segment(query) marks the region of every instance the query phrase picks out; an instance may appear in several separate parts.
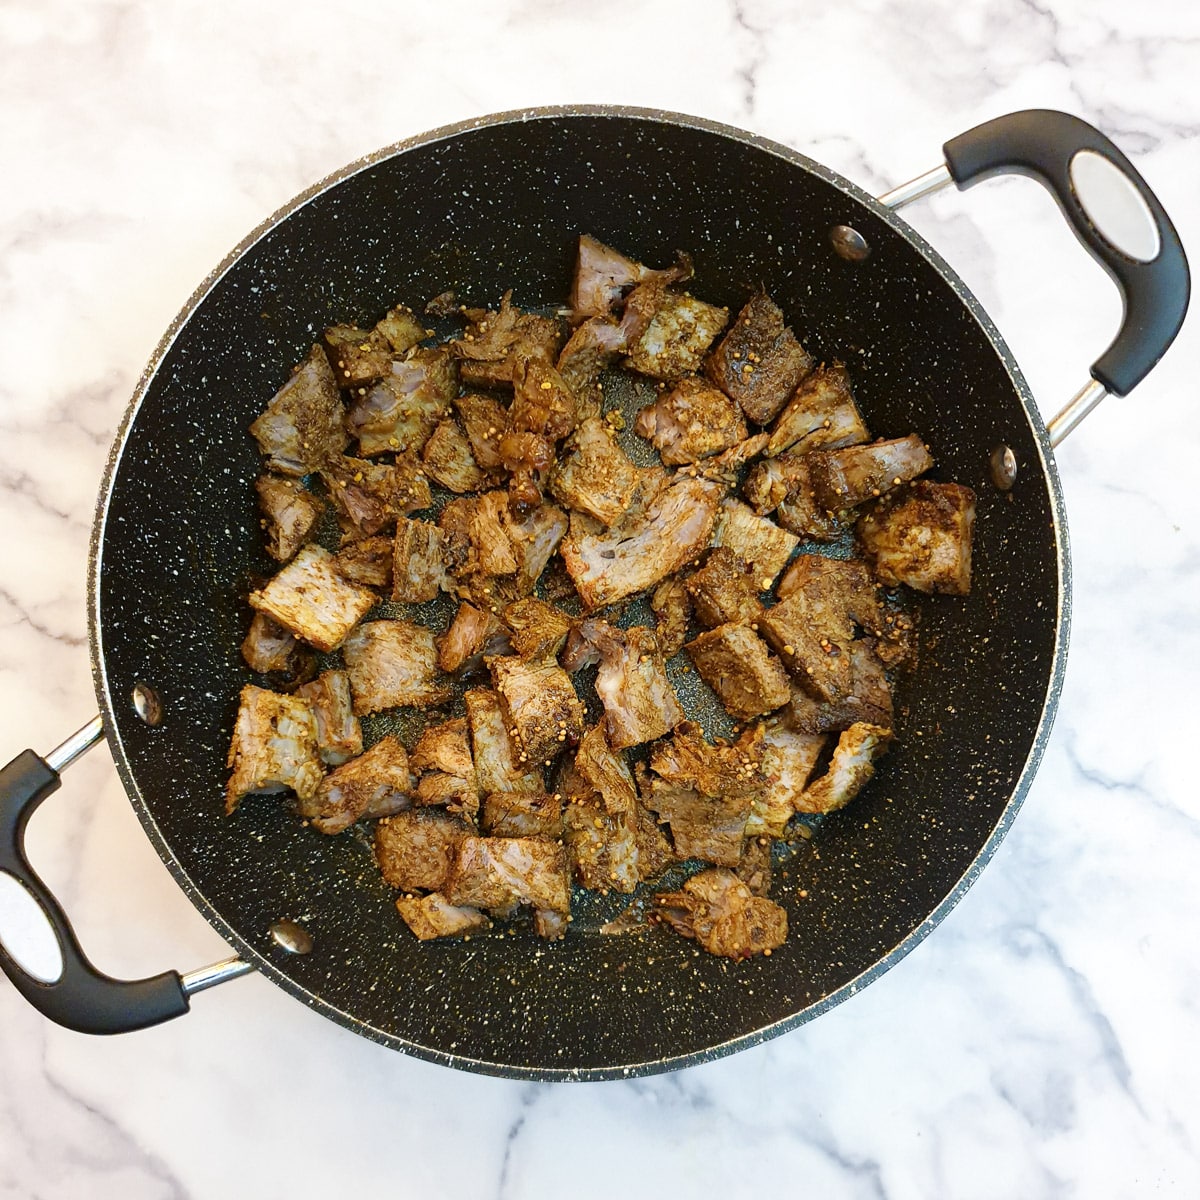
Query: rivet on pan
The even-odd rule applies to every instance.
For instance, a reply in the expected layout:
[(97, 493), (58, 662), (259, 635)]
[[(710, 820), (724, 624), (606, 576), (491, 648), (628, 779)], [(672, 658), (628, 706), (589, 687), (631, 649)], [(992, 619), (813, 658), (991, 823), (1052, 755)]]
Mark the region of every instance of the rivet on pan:
[(836, 253), (843, 258), (852, 262), (860, 262), (866, 259), (871, 252), (871, 248), (863, 236), (855, 229), (847, 225), (836, 225), (830, 229), (830, 240)]
[(1018, 470), (1018, 464), (1015, 454), (1009, 446), (1001, 444), (994, 448), (990, 455), (989, 464), (991, 477), (996, 487), (1003, 491), (1007, 491), (1011, 489), (1015, 481)]
[(308, 954), (314, 947), (313, 937), (302, 926), (292, 919), (284, 918), (272, 924), (269, 931), (272, 938), (282, 949), (295, 954)]
[(147, 684), (138, 681), (132, 689), (132, 700), (135, 711), (141, 720), (148, 725), (156, 726), (161, 722), (163, 715), (163, 706), (156, 692)]

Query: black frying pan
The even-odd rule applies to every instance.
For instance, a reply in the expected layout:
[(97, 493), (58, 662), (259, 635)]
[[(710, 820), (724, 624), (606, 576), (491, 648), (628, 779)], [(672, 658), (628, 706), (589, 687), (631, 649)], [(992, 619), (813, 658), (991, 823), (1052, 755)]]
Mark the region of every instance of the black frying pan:
[[(878, 202), (826, 168), (767, 140), (697, 119), (635, 110), (597, 108), (516, 112), (438, 131), (367, 158), (310, 190), (256, 231), (205, 281), (164, 338), (131, 403), (112, 451), (94, 526), (90, 579), (92, 661), (102, 716), (44, 759), (28, 750), (0, 773), (0, 867), (23, 882), (55, 924), (64, 965), (56, 982), (34, 980), (0, 947), (0, 964), (22, 993), (51, 1019), (85, 1032), (123, 1032), (185, 1013), (191, 992), (254, 967), (338, 1023), (385, 1044), (449, 1065), (524, 1078), (602, 1078), (667, 1070), (764, 1040), (820, 1013), (885, 971), (939, 923), (990, 858), (1028, 789), (1048, 734), (1064, 669), (1070, 601), (1069, 564), (1053, 441), (1004, 342), (960, 279), (889, 207), (951, 178), (961, 188), (998, 171), (1026, 171), (1050, 186), (1077, 234), (1123, 289), (1126, 323), (1072, 407), (1051, 425), (1059, 437), (1106, 391), (1127, 393), (1157, 361), (1180, 327), (1189, 297), (1187, 263), (1171, 222), (1127, 159), (1092, 127), (1057, 112), (1016, 113), (946, 144), (947, 168)], [(650, 264), (670, 261), (676, 248), (694, 253), (696, 294), (736, 309), (761, 281), (817, 357), (847, 359), (868, 424), (878, 437), (920, 431), (937, 457), (936, 477), (968, 483), (979, 495), (974, 591), (966, 602), (937, 596), (921, 600), (921, 672), (906, 686), (896, 744), (867, 790), (791, 859), (772, 893), (788, 908), (791, 935), (777, 953), (733, 966), (664, 931), (614, 938), (581, 928), (559, 944), (540, 944), (531, 932), (419, 945), (402, 926), (362, 838), (323, 838), (267, 797), (223, 817), (224, 760), (239, 688), (251, 678), (239, 655), (250, 577), (273, 569), (261, 548), (251, 486), (260, 459), (245, 429), (325, 324), (374, 320), (386, 305), (454, 290), (473, 303), (495, 302), (508, 286), (524, 307), (558, 303), (566, 292), (579, 233), (589, 232)], [(21, 843), (28, 815), (59, 783), (59, 771), (103, 734), (138, 815), (170, 871), (239, 957), (206, 971), (119, 983), (97, 972), (82, 953), (59, 906), (27, 864)], [(1070, 164), (1087, 148), (1113, 162), (1137, 188), (1156, 224), (1162, 249), (1148, 262), (1126, 257), (1096, 232), (1073, 189)], [(1010, 493), (992, 482), (1005, 468), (1005, 446), (1019, 467)]]

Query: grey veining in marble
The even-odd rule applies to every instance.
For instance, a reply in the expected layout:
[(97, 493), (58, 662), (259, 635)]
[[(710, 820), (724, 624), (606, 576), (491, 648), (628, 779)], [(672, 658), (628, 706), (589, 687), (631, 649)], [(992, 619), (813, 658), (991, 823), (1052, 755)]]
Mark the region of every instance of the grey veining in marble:
[[(197, 997), (189, 1018), (129, 1038), (89, 1039), (46, 1025), (0, 983), (0, 1198), (300, 1196), (387, 1190), (401, 1196), (529, 1198), (702, 1193), (908, 1198), (1200, 1195), (1200, 936), (1200, 811), (1187, 697), (1200, 662), (1196, 320), (1133, 396), (1106, 401), (1059, 451), (1076, 571), (1072, 646), (1060, 714), (1037, 781), (1001, 851), (937, 933), (864, 993), (795, 1033), (723, 1061), (657, 1079), (570, 1087), (510, 1083), (448, 1071), (383, 1050), (322, 1019), (257, 977)], [(86, 647), (85, 558), (95, 493), (112, 433), (147, 356), (196, 283), (244, 233), (288, 198), (353, 157), (439, 124), (531, 104), (602, 102), (657, 106), (732, 122), (787, 143), (877, 192), (935, 165), (944, 139), (1010, 108), (1063, 107), (1099, 124), (1140, 165), (1194, 251), (1200, 244), (1200, 9), (1176, 2), (907, 0), (562, 3), (520, 0), (461, 6), (186, 3), (25, 2), (0, 7), (0, 143), (6, 179), (0, 194), (0, 703), (7, 754), (54, 745), (95, 711)], [(931, 198), (904, 213), (961, 273), (1005, 334), (1047, 416), (1073, 394), (1120, 319), (1120, 300), (1033, 182), (1010, 180)], [(30, 826), (30, 849), (100, 967), (119, 975), (189, 968), (223, 957), (224, 946), (175, 885), (144, 837), (102, 748), (80, 763)]]

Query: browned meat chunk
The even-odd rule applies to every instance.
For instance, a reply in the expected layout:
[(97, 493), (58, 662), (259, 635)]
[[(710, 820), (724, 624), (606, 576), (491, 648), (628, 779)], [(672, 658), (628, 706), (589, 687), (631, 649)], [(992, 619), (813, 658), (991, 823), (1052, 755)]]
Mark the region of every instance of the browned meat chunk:
[(475, 930), (491, 926), (488, 918), (474, 908), (452, 905), (439, 893), (435, 892), (420, 898), (399, 897), (396, 901), (397, 909), (413, 934), (422, 941), (445, 937), (468, 935)]
[(959, 484), (916, 481), (895, 499), (889, 498), (865, 513), (856, 525), (858, 536), (879, 580), (889, 587), (903, 583), (920, 591), (967, 595), (970, 589), (972, 548), (976, 502), (975, 492)]
[(328, 765), (337, 766), (362, 753), (363, 745), (361, 726), (353, 712), (348, 677), (344, 670), (325, 671), (315, 680), (297, 689), (296, 695), (309, 703), (315, 720), (318, 749), (321, 760)]
[(778, 596), (782, 600), (801, 590), (807, 591), (822, 604), (843, 610), (854, 622), (874, 632), (878, 632), (881, 618), (877, 596), (877, 586), (866, 564), (859, 560), (837, 560), (815, 553), (798, 555), (779, 581)]
[(767, 782), (765, 787), (755, 794), (750, 815), (745, 826), (748, 839), (759, 836), (779, 838), (794, 813), (826, 741), (824, 736), (793, 730), (785, 719), (775, 716), (762, 724), (762, 763)]
[(333, 567), (344, 579), (361, 586), (390, 590), (392, 579), (392, 566), (394, 550), (394, 538), (387, 536), (372, 536), (363, 538), (354, 538), (344, 543), (334, 557)]
[(569, 912), (569, 889), (565, 848), (555, 842), (536, 838), (464, 837), (460, 845), (445, 894), (451, 903), (481, 908), (497, 916), (512, 914), (518, 905), (527, 904), (536, 909), (565, 914)]
[(314, 797), (299, 804), (299, 810), (320, 832), (331, 835), (339, 833), (364, 817), (384, 816), (409, 807), (412, 803), (413, 783), (404, 746), (394, 737), (386, 736), (358, 757), (349, 760), (326, 776)]
[(499, 448), (502, 464), (511, 474), (509, 485), (510, 510), (519, 518), (540, 505), (542, 499), (541, 484), (543, 475), (555, 462), (555, 443), (573, 431), (576, 421), (574, 393), (552, 365), (537, 359), (518, 361), (513, 372), (514, 399), (509, 412), (509, 431), (500, 437)]
[(437, 652), (433, 633), (427, 628), (402, 620), (376, 620), (364, 624), (345, 642), (344, 649), (356, 714), (363, 715), (403, 705), (427, 707), (446, 702), (454, 694), (437, 668)]
[(709, 629), (731, 622), (750, 622), (756, 620), (764, 609), (758, 595), (762, 588), (762, 578), (757, 571), (726, 546), (718, 546), (711, 552), (705, 565), (690, 576), (686, 583), (697, 619)]
[(655, 896), (655, 911), (661, 919), (683, 936), (694, 939), (710, 953), (740, 961), (759, 953), (767, 953), (783, 944), (787, 933), (787, 916), (785, 910), (767, 898), (754, 895), (748, 886), (731, 871), (714, 869), (702, 872), (688, 880), (680, 891)]
[(327, 459), (340, 454), (349, 441), (342, 424), (343, 408), (335, 379), (322, 348), (314, 345), (310, 353), (250, 427), (250, 431), (258, 443), (270, 469), (286, 475), (301, 476), (318, 470)]
[(486, 797), (483, 805), (482, 830), (490, 836), (512, 838), (539, 837), (558, 840), (563, 834), (562, 796), (556, 794), (534, 793), (496, 793)]
[(397, 355), (404, 354), (431, 333), (409, 307), (402, 305), (398, 305), (386, 313), (384, 318), (376, 324), (375, 329), (385, 337), (393, 353)]
[(492, 471), (501, 467), (502, 463), (499, 447), (500, 440), (509, 430), (508, 410), (493, 397), (475, 394), (458, 397), (454, 402), (468, 439), (474, 459), (481, 470)]
[(639, 802), (637, 809), (637, 822), (636, 839), (638, 876), (639, 882), (653, 881), (679, 859), (668, 837), (651, 812)]
[(695, 470), (704, 478), (722, 481), (731, 486), (735, 484), (742, 469), (751, 460), (763, 452), (768, 440), (768, 433), (760, 432), (745, 439), (721, 453), (701, 461), (695, 465)]
[(661, 393), (653, 404), (641, 410), (635, 424), (635, 432), (651, 441), (659, 451), (664, 463), (673, 465), (693, 462), (729, 449), (747, 438), (748, 431), (740, 408), (714, 385), (699, 377), (688, 377), (681, 380), (668, 390)]
[(470, 387), (512, 387), (514, 369), (519, 363), (534, 359), (551, 364), (557, 359), (561, 338), (557, 322), (550, 318), (522, 312), (512, 304), (510, 291), (503, 296), (500, 311), (472, 310), (467, 314), (470, 322), (462, 338), (451, 343), (452, 352), (461, 362), (460, 368), (464, 384)]
[(728, 310), (700, 301), (686, 293), (672, 291), (658, 283), (641, 285), (640, 293), (652, 289), (653, 314), (640, 334), (629, 338), (626, 366), (655, 379), (676, 380), (699, 371), (706, 352), (728, 320)]
[(571, 625), (570, 618), (553, 605), (533, 597), (526, 597), (509, 605), (501, 612), (501, 620), (508, 629), (512, 650), (523, 659), (542, 659), (556, 657), (566, 641)]
[(746, 720), (775, 710), (790, 701), (790, 689), (787, 675), (782, 666), (755, 632), (745, 625), (727, 624), (702, 634), (684, 647), (701, 677), (714, 691), (727, 711), (737, 719)]
[(641, 521), (609, 531), (587, 529), (572, 519), (572, 531), (561, 547), (565, 565), (587, 610), (591, 610), (641, 592), (687, 565), (709, 544), (723, 488), (708, 481), (684, 477), (676, 480), (649, 504)]
[(374, 535), (387, 528), (401, 516), (431, 506), (432, 495), (418, 460), (410, 456), (398, 455), (394, 463), (380, 464), (349, 457), (329, 461), (322, 474), (343, 526), (353, 536)]
[(380, 380), (390, 371), (392, 357), (392, 345), (380, 330), (365, 330), (352, 326), (338, 325), (325, 330), (324, 338), (330, 363), (339, 386), (349, 389)]
[(776, 456), (789, 449), (799, 454), (822, 448), (839, 448), (868, 441), (869, 435), (855, 402), (848, 373), (842, 364), (836, 363), (831, 367), (819, 367), (803, 379), (774, 424), (766, 451), (768, 456)]
[[(817, 503), (812, 487), (807, 458), (797, 462), (792, 474), (792, 484), (787, 495), (776, 510), (776, 519), (781, 526), (800, 535), (819, 541), (831, 541), (840, 536), (845, 527), (842, 510), (832, 511), (824, 509)], [(771, 461), (783, 463), (787, 455)]]
[(813, 734), (841, 731), (860, 721), (889, 728), (892, 723), (893, 709), (892, 698), (882, 662), (876, 653), (874, 639), (859, 639), (847, 643), (842, 647), (848, 666), (844, 697), (833, 704), (815, 697), (802, 685), (793, 688), (790, 710), (794, 728)]
[(520, 752), (510, 736), (498, 695), (490, 689), (467, 690), (464, 697), (472, 741), (473, 755), (480, 792), (485, 795), (495, 793), (544, 793), (544, 782), (538, 762), (518, 763)]
[(417, 802), (423, 805), (446, 805), (473, 820), (479, 806), (478, 782), (469, 743), (466, 719), (459, 718), (425, 729), (410, 755), (410, 768), (419, 775), (416, 792)]
[(827, 772), (807, 787), (796, 804), (797, 811), (808, 813), (826, 813), (843, 807), (858, 794), (875, 773), (874, 763), (886, 750), (891, 738), (891, 730), (864, 723), (853, 725), (840, 736)]
[(263, 518), (261, 522), (264, 532), (267, 553), (278, 561), (287, 562), (310, 536), (324, 509), (324, 504), (320, 498), (305, 490), (297, 481), (267, 474), (257, 478), (255, 485)]
[(604, 706), (607, 734), (612, 746), (618, 750), (658, 739), (671, 731), (685, 716), (667, 675), (655, 634), (642, 626), (619, 630), (600, 619), (583, 621), (579, 631), (598, 651), (600, 665), (596, 681), (596, 690)]
[(493, 614), (465, 602), (460, 605), (446, 633), (438, 639), (440, 668), (445, 672), (467, 674), (483, 667), (483, 656), (507, 654), (511, 648), (508, 633)]
[(347, 582), (334, 568), (332, 554), (318, 546), (308, 544), (262, 589), (251, 593), (249, 599), (251, 606), (265, 613), (298, 637), (322, 651), (330, 651), (338, 647), (354, 627), (377, 602), (375, 593)]
[(262, 612), (255, 612), (249, 631), (242, 645), (242, 656), (251, 669), (262, 674), (279, 675), (283, 681), (300, 682), (314, 669), (311, 655), (306, 653), (293, 634)]
[(387, 452), (419, 452), (437, 424), (447, 412), (457, 389), (457, 377), (454, 362), (444, 348), (412, 350), (405, 359), (393, 360), (389, 372), (372, 388), (357, 388), (346, 415), (346, 425), (358, 441), (361, 454), (368, 457)]
[(651, 597), (650, 605), (656, 619), (656, 635), (662, 656), (669, 659), (680, 651), (687, 639), (692, 609), (690, 594), (684, 581), (679, 578), (671, 578), (660, 584)]
[(800, 542), (796, 536), (780, 528), (772, 521), (756, 516), (748, 506), (734, 499), (728, 499), (723, 502), (713, 537), (713, 546), (725, 546), (755, 570), (761, 590), (768, 590)]
[(785, 455), (778, 458), (765, 459), (752, 467), (743, 485), (743, 495), (758, 516), (766, 516), (772, 513), (788, 498), (789, 492), (795, 484), (796, 472), (802, 462), (801, 458)]
[(461, 493), (484, 490), (489, 484), (489, 477), (475, 461), (469, 440), (456, 421), (447, 418), (439, 423), (422, 450), (422, 460), (426, 473), (439, 484), (451, 491)]
[(620, 253), (589, 235), (580, 236), (576, 273), (569, 302), (574, 318), (605, 316), (610, 313), (625, 293), (637, 284), (655, 280), (664, 284), (683, 281), (691, 277), (692, 272), (690, 259), (681, 253), (677, 267), (660, 270), (652, 270)]
[(375, 856), (385, 881), (392, 887), (402, 891), (443, 889), (448, 880), (461, 843), (471, 832), (466, 823), (459, 818), (434, 809), (425, 808), (401, 812), (380, 821), (375, 830)]
[(567, 674), (554, 660), (526, 661), (516, 657), (495, 657), (485, 660), (501, 702), (508, 728), (513, 731), (520, 746), (519, 761), (546, 762), (563, 749), (566, 743), (575, 744), (583, 729), (583, 707)]
[(319, 758), (315, 724), (310, 706), (302, 699), (278, 694), (249, 684), (242, 689), (227, 764), (232, 771), (226, 790), (226, 811), (232, 813), (246, 794), (271, 793), (292, 789), (301, 800), (313, 796), (323, 778), (324, 769)]
[(813, 369), (814, 361), (798, 342), (790, 328), (785, 326), (782, 310), (761, 290), (751, 297), (704, 366), (708, 378), (739, 404), (747, 417), (759, 425), (766, 425), (781, 410), (800, 382)]
[(810, 478), (816, 503), (829, 511), (852, 508), (881, 495), (923, 473), (933, 465), (933, 458), (918, 435), (912, 434), (902, 438), (833, 450), (814, 451), (808, 458)]
[(429, 522), (401, 518), (398, 522), (394, 546), (392, 601), (416, 603), (432, 600), (448, 585), (446, 570), (446, 540), (442, 530)]
[(495, 491), (483, 495), (455, 500), (446, 505), (439, 518), (439, 525), (445, 533), (467, 546), (465, 557), (454, 573), (461, 579), (479, 576), (486, 578), (515, 573), (518, 563), (504, 520), (508, 502), (505, 492)]
[(699, 725), (689, 721), (678, 726), (671, 737), (653, 746), (649, 764), (662, 780), (696, 788), (703, 795), (711, 797), (749, 792), (761, 787), (765, 780), (761, 767), (762, 729), (754, 728), (746, 730), (733, 745), (713, 744), (706, 741)]
[(576, 432), (571, 448), (561, 458), (549, 477), (548, 486), (554, 497), (569, 508), (592, 517), (606, 527), (611, 525), (628, 510), (644, 472), (635, 466), (616, 443), (607, 424), (598, 418), (585, 420)]
[(583, 322), (573, 333), (560, 353), (557, 363), (557, 370), (575, 394), (577, 405), (577, 414), (580, 420), (599, 415), (599, 374), (626, 348), (627, 332), (625, 326), (608, 317), (593, 317)]

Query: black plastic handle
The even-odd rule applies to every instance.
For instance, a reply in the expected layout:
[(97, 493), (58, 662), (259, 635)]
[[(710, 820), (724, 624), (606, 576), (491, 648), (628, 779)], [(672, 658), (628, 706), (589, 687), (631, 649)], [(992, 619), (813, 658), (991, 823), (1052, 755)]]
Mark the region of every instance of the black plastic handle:
[[(1082, 119), (1056, 110), (1025, 110), (981, 124), (946, 143), (943, 148), (948, 169), (960, 189), (997, 174), (1014, 173), (1035, 177), (1051, 191), (1079, 240), (1118, 283), (1124, 302), (1124, 318), (1116, 338), (1090, 369), (1092, 376), (1112, 394), (1125, 395), (1137, 385), (1161, 358), (1180, 329), (1188, 306), (1191, 279), (1186, 257), (1175, 227), (1153, 192), (1123, 153), (1104, 135)], [(1139, 261), (1121, 252), (1104, 238), (1081, 204), (1069, 174), (1074, 155), (1084, 150), (1097, 153), (1115, 165), (1140, 194), (1152, 216), (1161, 242), (1153, 260)]]
[(173, 971), (139, 981), (118, 981), (97, 970), (84, 954), (60, 905), (30, 866), (24, 851), (24, 833), (28, 820), (40, 803), (60, 787), (60, 776), (39, 755), (28, 749), (0, 771), (0, 869), (8, 872), (20, 881), (39, 903), (57, 935), (63, 959), (63, 972), (58, 980), (48, 984), (30, 977), (0, 943), (0, 966), (24, 997), (45, 1016), (65, 1027), (82, 1033), (105, 1034), (128, 1032), (157, 1024), (187, 1012), (190, 1005), (179, 975)]

